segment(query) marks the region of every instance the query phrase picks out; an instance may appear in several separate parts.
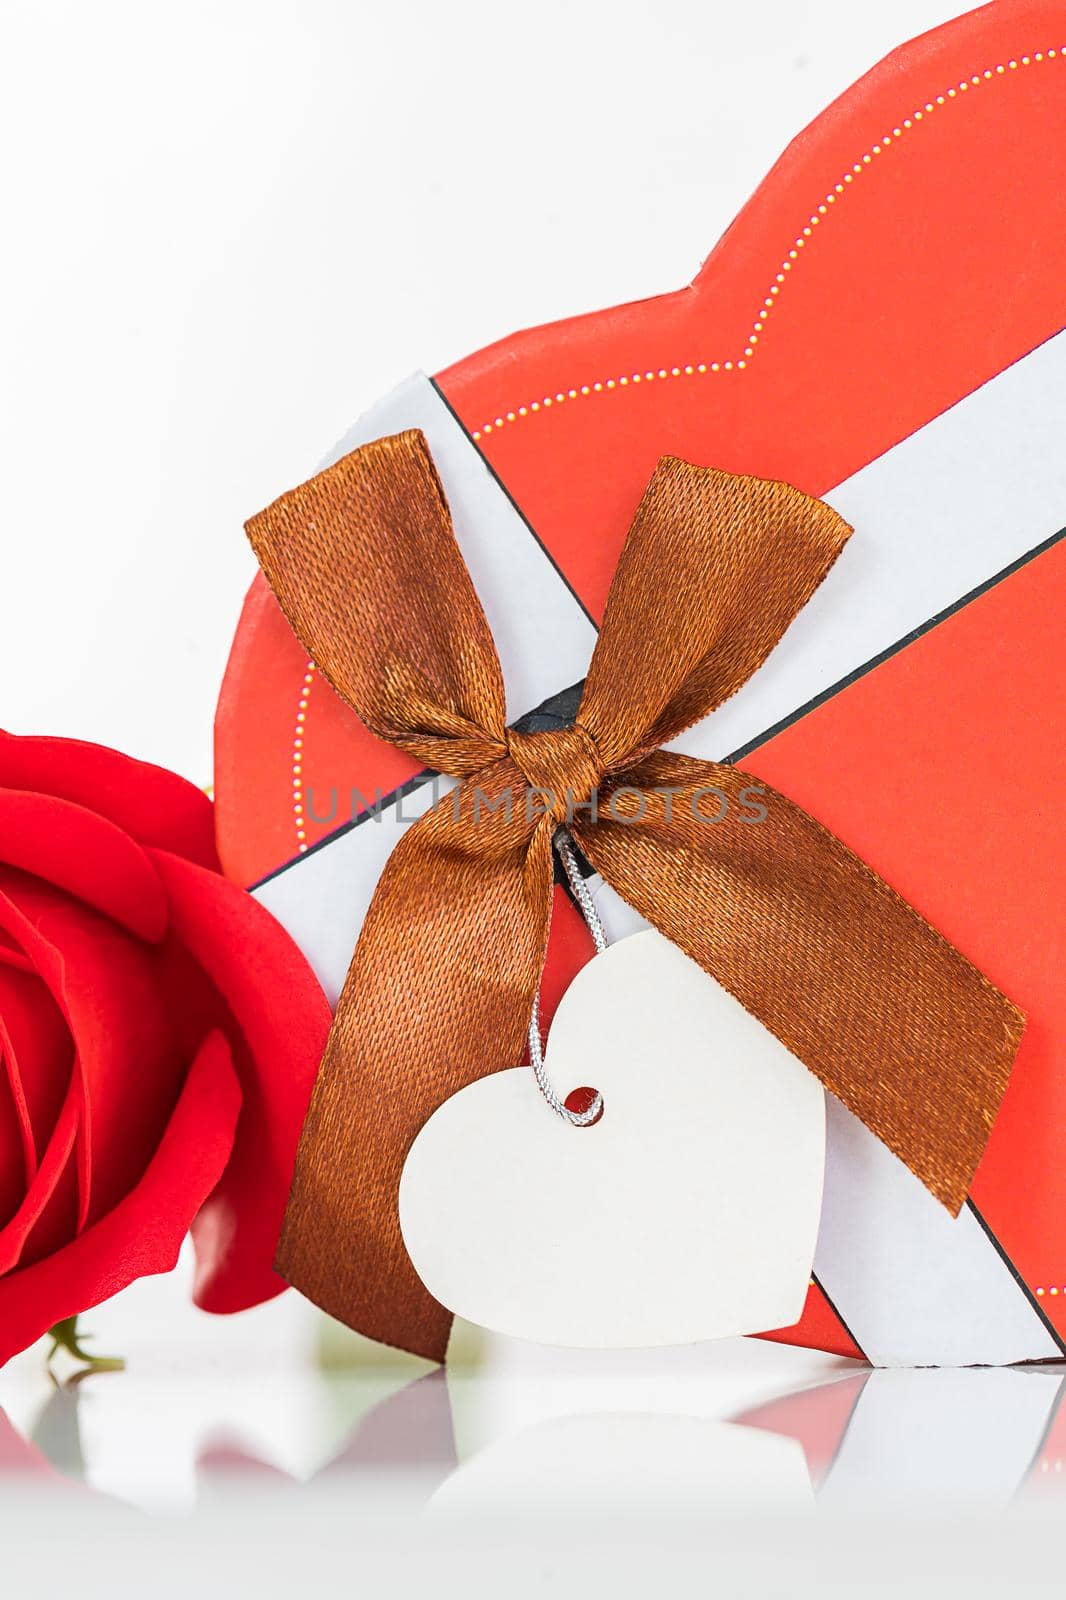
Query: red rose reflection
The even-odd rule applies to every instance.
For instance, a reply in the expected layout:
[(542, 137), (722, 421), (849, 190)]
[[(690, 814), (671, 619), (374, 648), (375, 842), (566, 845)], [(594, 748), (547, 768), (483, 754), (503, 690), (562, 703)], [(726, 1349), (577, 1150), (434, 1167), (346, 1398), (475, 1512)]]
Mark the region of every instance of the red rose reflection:
[(169, 1270), (191, 1225), (197, 1256), (195, 1299), (207, 1311), (232, 1312), (268, 1299), (286, 1287), (271, 1267), (305, 1110), (330, 1021), (328, 1003), (301, 954), (271, 915), (219, 873), (210, 802), (185, 780), (102, 747), (65, 740), (0, 735), (0, 1364), (63, 1319), (94, 1306), (142, 1275)]

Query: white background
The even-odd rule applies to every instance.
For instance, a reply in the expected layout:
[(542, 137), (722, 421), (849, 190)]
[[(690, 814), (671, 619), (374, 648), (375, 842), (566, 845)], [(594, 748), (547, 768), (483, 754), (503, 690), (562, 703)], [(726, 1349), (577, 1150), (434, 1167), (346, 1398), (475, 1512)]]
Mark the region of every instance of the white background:
[(432, 372), (513, 329), (685, 284), (788, 140), (890, 47), (960, 11), (936, 0), (598, 0), (523, 4), (474, 0), (246, 0), (128, 0), (0, 0), (0, 146), (3, 156), (0, 268), (0, 527), (0, 727), (97, 739), (210, 782), (212, 711), (240, 603), (253, 571), (242, 520), (306, 474), (364, 406), (417, 366)]

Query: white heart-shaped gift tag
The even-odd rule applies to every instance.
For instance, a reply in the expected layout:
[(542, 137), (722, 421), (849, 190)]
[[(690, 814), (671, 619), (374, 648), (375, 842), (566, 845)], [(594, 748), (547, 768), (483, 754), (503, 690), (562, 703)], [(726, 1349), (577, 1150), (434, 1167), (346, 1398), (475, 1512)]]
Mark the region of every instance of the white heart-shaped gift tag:
[(588, 1128), (577, 1128), (548, 1109), (529, 1067), (498, 1071), (460, 1090), (429, 1118), (409, 1150), (399, 1189), (400, 1224), (410, 1258), (429, 1291), (458, 1316), (506, 1335), (547, 1344), (607, 1348), (679, 1344), (788, 1326), (800, 1316), (808, 1286), (820, 1215), (824, 1165), (825, 1093), (810, 1071), (694, 962), (653, 930), (619, 940), (582, 969), (558, 1006), (548, 1042), (547, 1067), (560, 1094), (589, 1085), (603, 1094), (603, 1116)]

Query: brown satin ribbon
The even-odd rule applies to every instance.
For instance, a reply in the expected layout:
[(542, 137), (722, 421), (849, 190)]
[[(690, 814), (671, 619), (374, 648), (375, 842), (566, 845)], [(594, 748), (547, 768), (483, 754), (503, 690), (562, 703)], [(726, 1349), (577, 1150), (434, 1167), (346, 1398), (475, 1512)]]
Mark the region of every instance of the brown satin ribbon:
[[(1021, 1013), (870, 868), (799, 807), (763, 784), (769, 816), (759, 825), (697, 821), (698, 791), (714, 787), (732, 797), (752, 779), (738, 769), (669, 753), (659, 748), (733, 695), (761, 664), (836, 560), (851, 530), (830, 507), (790, 487), (663, 458), (643, 498), (621, 554), (574, 727), (526, 735), (506, 726), (503, 678), (490, 631), (453, 534), (446, 500), (422, 434), (410, 431), (357, 450), (250, 521), (247, 530), (266, 576), (309, 655), (374, 733), (462, 783), (400, 837), (381, 876), (349, 970), (305, 1125), (277, 1260), (278, 1270), (320, 1306), (372, 1338), (442, 1360), (452, 1318), (418, 1280), (404, 1249), (397, 1216), (397, 1187), (410, 1142), (443, 1100), (476, 1078), (519, 1062), (545, 955), (552, 887), (552, 836), (568, 805), (598, 792), (599, 820), (579, 809), (570, 829), (589, 861), (630, 905), (727, 988), (891, 1148), (953, 1214), (960, 1209), (994, 1121), (1025, 1021)], [(527, 822), (527, 785), (553, 794), (554, 811)]]

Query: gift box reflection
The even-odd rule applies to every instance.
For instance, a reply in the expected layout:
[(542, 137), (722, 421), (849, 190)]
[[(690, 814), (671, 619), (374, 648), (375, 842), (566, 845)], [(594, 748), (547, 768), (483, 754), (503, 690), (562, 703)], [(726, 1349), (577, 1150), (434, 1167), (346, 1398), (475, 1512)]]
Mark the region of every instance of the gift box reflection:
[[(452, 1370), (418, 1378), (371, 1409), (321, 1474), (390, 1475), (408, 1503), (416, 1498), (434, 1512), (610, 1510), (625, 1509), (731, 1512), (809, 1506), (852, 1508), (869, 1513), (1005, 1507), (1020, 1496), (1066, 1490), (1066, 1380), (1059, 1369), (999, 1369), (858, 1370), (720, 1419), (677, 1411), (627, 1409), (622, 1379), (580, 1405), (580, 1382)], [(201, 1457), (201, 1477), (261, 1469), (254, 1457), (216, 1448)]]
[[(1055, 1369), (846, 1370), (830, 1381), (721, 1416), (715, 1414), (715, 1386), (608, 1375), (595, 1380), (551, 1364), (521, 1368), (513, 1371), (452, 1368), (409, 1381), (363, 1411), (339, 1446), (307, 1477), (264, 1455), (231, 1430), (210, 1432), (197, 1448), (196, 1491), (200, 1501), (233, 1489), (380, 1497), (393, 1512), (475, 1514), (489, 1512), (565, 1513), (634, 1511), (720, 1514), (810, 1509), (882, 1514), (1001, 1509), (1021, 1500), (1063, 1494), (1066, 1429), (1063, 1373)], [(83, 1450), (78, 1411), (92, 1396), (92, 1382), (56, 1389), (23, 1434), (0, 1413), (0, 1473), (39, 1491), (85, 1493), (93, 1478), (92, 1452)]]

